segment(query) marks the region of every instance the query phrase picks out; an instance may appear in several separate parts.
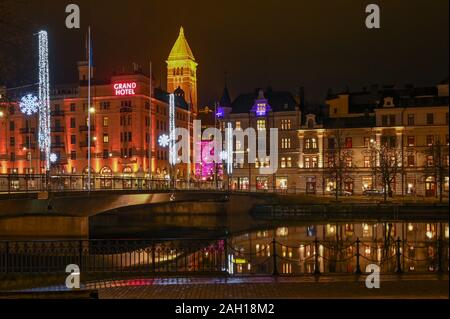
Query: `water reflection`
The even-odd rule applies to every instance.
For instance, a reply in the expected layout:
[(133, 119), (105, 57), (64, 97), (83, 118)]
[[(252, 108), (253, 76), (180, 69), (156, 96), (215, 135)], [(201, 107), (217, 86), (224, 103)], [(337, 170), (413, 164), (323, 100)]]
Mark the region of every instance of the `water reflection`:
[(269, 273), (278, 272), (282, 274), (304, 274), (316, 272), (325, 273), (350, 273), (361, 269), (363, 273), (367, 264), (378, 264), (384, 272), (407, 271), (437, 271), (440, 267), (448, 271), (448, 251), (449, 228), (448, 223), (418, 222), (375, 222), (358, 223), (339, 222), (333, 223), (286, 227), (280, 227), (255, 231), (234, 236), (229, 240), (230, 251), (228, 255), (229, 273), (236, 274)]

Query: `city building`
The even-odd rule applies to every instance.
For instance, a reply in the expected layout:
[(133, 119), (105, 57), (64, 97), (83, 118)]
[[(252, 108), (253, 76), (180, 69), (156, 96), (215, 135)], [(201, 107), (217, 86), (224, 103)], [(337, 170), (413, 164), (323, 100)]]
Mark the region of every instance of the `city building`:
[[(395, 150), (396, 160), (396, 168), (391, 181), (391, 193), (398, 195), (424, 196), (431, 197), (438, 196), (440, 183), (442, 186), (444, 196), (448, 196), (449, 189), (448, 166), (449, 161), (448, 150), (448, 114), (449, 108), (448, 79), (433, 87), (416, 87), (409, 85), (404, 88), (374, 86), (369, 90), (365, 89), (360, 92), (345, 92), (337, 94), (329, 94), (326, 101), (328, 110), (326, 116), (322, 116), (320, 110), (308, 111), (304, 102), (296, 101), (291, 93), (259, 90), (255, 93), (240, 95), (234, 102), (230, 101), (228, 90), (224, 91), (217, 116), (222, 121), (222, 130), (230, 122), (234, 129), (254, 128), (259, 132), (268, 132), (270, 128), (279, 128), (279, 168), (276, 174), (261, 175), (258, 168), (262, 165), (267, 165), (267, 159), (256, 159), (256, 164), (248, 164), (248, 156), (244, 163), (235, 163), (232, 175), (229, 179), (231, 188), (241, 190), (266, 190), (287, 191), (315, 195), (332, 195), (338, 188), (346, 195), (360, 195), (369, 190), (383, 191), (384, 185), (379, 178), (380, 155), (374, 155), (374, 149), (380, 149), (384, 147)], [(235, 145), (235, 152), (248, 153), (247, 145)], [(439, 158), (430, 153), (430, 149), (440, 147)], [(442, 183), (438, 182), (442, 176)]]
[[(258, 134), (266, 134), (267, 141), (269, 141), (270, 128), (279, 128), (279, 143), (278, 147), (279, 161), (279, 168), (276, 174), (268, 175), (260, 174), (260, 167), (269, 167), (270, 161), (269, 157), (263, 158), (252, 158), (249, 163), (248, 159), (249, 153), (252, 153), (248, 146), (248, 138), (242, 146), (237, 140), (234, 147), (235, 154), (242, 153), (247, 160), (235, 161), (233, 172), (228, 178), (231, 190), (254, 190), (263, 191), (276, 189), (283, 190), (297, 187), (296, 180), (292, 177), (298, 173), (298, 162), (299, 150), (297, 132), (301, 122), (300, 104), (291, 93), (283, 91), (275, 91), (270, 88), (264, 90), (259, 88), (252, 93), (241, 94), (232, 102), (227, 88), (225, 88), (216, 113), (220, 127), (223, 131), (228, 123), (232, 123), (232, 129), (245, 131), (249, 128), (253, 128)], [(265, 153), (269, 155), (269, 144)]]

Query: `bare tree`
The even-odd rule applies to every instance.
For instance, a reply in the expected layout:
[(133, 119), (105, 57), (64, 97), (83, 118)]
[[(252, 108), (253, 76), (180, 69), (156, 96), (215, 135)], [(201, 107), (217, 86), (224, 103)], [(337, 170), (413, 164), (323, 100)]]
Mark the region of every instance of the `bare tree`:
[(434, 176), (439, 192), (439, 201), (442, 202), (443, 198), (443, 189), (446, 177), (448, 177), (448, 168), (449, 168), (447, 160), (448, 159), (449, 149), (448, 145), (442, 143), (439, 138), (435, 142), (430, 145), (424, 152), (427, 158), (424, 171), (427, 176)]
[(400, 171), (401, 167), (402, 160), (401, 151), (395, 147), (391, 146), (387, 143), (383, 143), (382, 145), (377, 145), (376, 143), (372, 143), (370, 147), (371, 159), (371, 167), (375, 176), (381, 181), (383, 188), (384, 201), (386, 201), (388, 196), (392, 197), (393, 192), (392, 190), (392, 186), (396, 178)]
[(343, 192), (343, 187), (344, 179), (347, 174), (348, 170), (348, 158), (351, 158), (352, 154), (351, 150), (345, 146), (345, 138), (342, 130), (339, 129), (335, 131), (334, 138), (330, 141), (334, 141), (333, 145), (328, 145), (327, 151), (328, 163), (326, 171), (327, 176), (336, 183), (335, 194), (336, 202), (339, 198), (339, 194)]

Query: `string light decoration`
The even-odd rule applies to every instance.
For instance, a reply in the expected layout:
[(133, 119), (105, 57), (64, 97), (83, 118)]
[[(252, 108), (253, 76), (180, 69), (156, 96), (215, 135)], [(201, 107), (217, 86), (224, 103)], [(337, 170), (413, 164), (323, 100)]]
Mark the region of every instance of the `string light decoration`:
[(39, 145), (41, 152), (43, 152), (45, 156), (45, 167), (48, 172), (50, 169), (50, 149), (51, 145), (50, 114), (49, 80), (49, 72), (48, 49), (48, 35), (46, 31), (41, 31), (38, 33), (39, 43)]
[(177, 161), (176, 147), (175, 143), (176, 138), (175, 135), (176, 131), (175, 122), (175, 96), (172, 92), (172, 94), (170, 94), (169, 107), (169, 124), (170, 138), (169, 145), (170, 143), (169, 156), (169, 161), (171, 165), (176, 165)]
[(228, 174), (232, 174), (233, 170), (233, 132), (232, 123), (227, 123), (226, 145), (227, 159), (227, 172)]
[(26, 115), (30, 116), (38, 112), (39, 106), (38, 99), (37, 97), (32, 95), (33, 94), (27, 94), (26, 96), (22, 97), (20, 102), (19, 105), (21, 112)]

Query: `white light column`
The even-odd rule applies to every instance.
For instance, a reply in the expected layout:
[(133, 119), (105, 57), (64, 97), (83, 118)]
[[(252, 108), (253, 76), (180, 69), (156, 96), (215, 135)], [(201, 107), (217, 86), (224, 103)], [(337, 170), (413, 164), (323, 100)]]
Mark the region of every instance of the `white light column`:
[(45, 155), (45, 167), (46, 171), (50, 171), (50, 150), (51, 146), (50, 115), (49, 78), (48, 44), (48, 35), (46, 31), (41, 31), (38, 33), (39, 41), (39, 110), (39, 145), (40, 149)]
[(176, 143), (176, 138), (175, 134), (176, 130), (175, 115), (175, 96), (174, 94), (170, 94), (169, 109), (169, 129), (170, 133), (169, 154), (169, 159), (171, 166), (175, 166), (177, 162), (177, 157), (175, 145)]
[(227, 126), (226, 146), (227, 160), (227, 172), (230, 176), (233, 172), (233, 152), (234, 154), (233, 147), (233, 132), (232, 123), (228, 123)]

